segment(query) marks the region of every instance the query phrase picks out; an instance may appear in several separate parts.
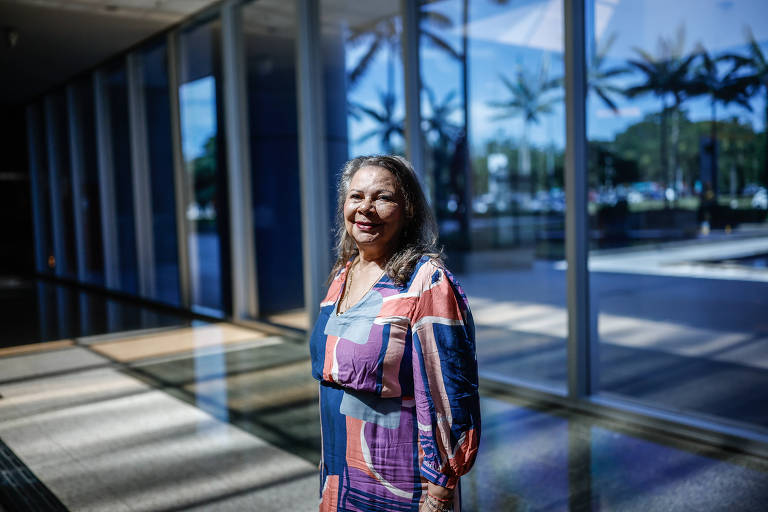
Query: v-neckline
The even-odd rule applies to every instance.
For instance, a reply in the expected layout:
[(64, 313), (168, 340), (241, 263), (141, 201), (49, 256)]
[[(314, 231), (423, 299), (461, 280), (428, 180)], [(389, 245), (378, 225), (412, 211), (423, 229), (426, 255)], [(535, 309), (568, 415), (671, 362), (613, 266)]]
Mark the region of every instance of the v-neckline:
[(353, 258), (347, 265), (345, 269), (344, 282), (336, 299), (334, 310), (335, 316), (344, 316), (344, 315), (364, 302), (373, 291), (377, 284), (379, 284), (386, 274), (384, 270), (381, 275), (372, 283), (367, 291), (353, 304), (343, 311), (339, 310), (341, 300), (343, 299), (346, 289), (347, 283), (349, 276), (349, 270), (353, 264), (354, 260)]

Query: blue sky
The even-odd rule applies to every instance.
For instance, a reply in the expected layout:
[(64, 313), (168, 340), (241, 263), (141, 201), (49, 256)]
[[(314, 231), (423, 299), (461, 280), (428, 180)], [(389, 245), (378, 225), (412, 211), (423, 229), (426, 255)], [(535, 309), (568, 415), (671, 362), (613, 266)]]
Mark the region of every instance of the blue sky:
[(203, 154), (205, 142), (217, 131), (215, 92), (215, 82), (213, 75), (180, 85), (179, 94), (182, 140), (182, 149), (185, 161), (189, 161)]

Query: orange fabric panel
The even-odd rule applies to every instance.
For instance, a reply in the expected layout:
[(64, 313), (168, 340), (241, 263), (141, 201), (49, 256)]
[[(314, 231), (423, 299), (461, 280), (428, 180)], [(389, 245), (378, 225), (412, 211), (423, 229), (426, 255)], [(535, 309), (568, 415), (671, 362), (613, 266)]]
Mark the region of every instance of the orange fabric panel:
[(326, 341), (326, 347), (323, 370), (323, 379), (330, 382), (335, 382), (335, 381), (332, 375), (332, 372), (334, 360), (334, 351), (339, 339), (337, 336), (332, 336), (328, 335)]
[(337, 512), (339, 480), (339, 475), (327, 475), (319, 508), (319, 512)]
[[(419, 318), (427, 316), (439, 317), (452, 320), (462, 320), (462, 315), (456, 300), (446, 300), (442, 298), (447, 296), (452, 297), (454, 292), (447, 279), (443, 279), (439, 284), (429, 289), (424, 291), (417, 313), (418, 317), (413, 320), (418, 321)], [(433, 296), (437, 298), (432, 299)]]
[(356, 418), (350, 416), (346, 416), (347, 439), (346, 452), (347, 467), (359, 469), (369, 475), (372, 479), (376, 480), (376, 478), (370, 470), (365, 461), (362, 449), (362, 442), (361, 433), (363, 428), (364, 422)]

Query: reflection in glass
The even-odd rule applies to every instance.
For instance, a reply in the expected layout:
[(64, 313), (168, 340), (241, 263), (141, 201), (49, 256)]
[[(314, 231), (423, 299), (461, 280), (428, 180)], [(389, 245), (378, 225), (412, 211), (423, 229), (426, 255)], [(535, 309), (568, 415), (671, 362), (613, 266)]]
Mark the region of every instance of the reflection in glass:
[(75, 206), (80, 209), (83, 226), (83, 232), (85, 253), (78, 256), (84, 260), (86, 282), (99, 285), (103, 285), (105, 281), (100, 201), (99, 196), (99, 185), (95, 131), (94, 96), (92, 82), (89, 76), (75, 82), (73, 86), (77, 128), (80, 132), (80, 152), (82, 160), (81, 182), (73, 185), (79, 187), (82, 200), (81, 204)]
[(177, 305), (180, 300), (178, 258), (175, 213), (175, 194), (173, 176), (170, 100), (167, 67), (166, 45), (163, 41), (142, 53), (142, 82), (146, 107), (147, 131), (151, 194), (152, 227), (156, 284), (156, 299)]
[(564, 244), (564, 194), (563, 171), (564, 133), (562, 1), (534, 1), (521, 4), (501, 2), (448, 0), (422, 3), (420, 20), (423, 130), (427, 146), (426, 180), (450, 267), (454, 269), (469, 296), (476, 322), (480, 371), (488, 377), (527, 381), (559, 391), (564, 388), (566, 370), (565, 343), (567, 332), (565, 301)]
[[(173, 326), (188, 326), (191, 320), (170, 314), (147, 309), (136, 303), (107, 298), (103, 295), (47, 281), (39, 280), (34, 285), (20, 291), (19, 303), (28, 306), (23, 314), (28, 317), (23, 326), (14, 325), (14, 330), (8, 340), (13, 345), (41, 341), (69, 340), (88, 336)], [(9, 323), (18, 323), (18, 317)]]
[(595, 0), (589, 4), (595, 16), (587, 31), (590, 49), (588, 115), (589, 157), (589, 209), (592, 228), (590, 263), (591, 289), (598, 325), (600, 390), (667, 409), (698, 413), (768, 428), (768, 410), (762, 405), (768, 397), (768, 333), (764, 319), (768, 304), (768, 274), (764, 266), (768, 248), (768, 161), (766, 157), (766, 93), (765, 81), (768, 31), (760, 20), (768, 18), (768, 6), (761, 3), (720, 2), (706, 5), (690, 1), (660, 4), (648, 1), (629, 4)]
[(106, 71), (106, 89), (109, 117), (115, 192), (115, 211), (117, 222), (117, 232), (120, 290), (132, 294), (138, 293), (137, 257), (133, 200), (133, 185), (131, 163), (126, 72), (124, 64), (120, 63), (113, 66)]
[[(403, 122), (404, 118), (403, 76), (400, 40), (402, 20), (398, 2), (335, 0), (321, 0), (320, 5), (322, 50), (325, 102), (327, 167), (333, 175), (329, 177), (330, 185), (335, 186), (337, 173), (348, 159), (363, 154), (388, 153), (404, 154)], [(335, 206), (335, 194), (331, 191), (329, 195), (330, 204)]]
[(615, 422), (601, 421), (589, 416), (575, 413), (555, 414), (522, 401), (499, 400), (487, 397), (480, 400), (483, 420), (483, 438), (474, 468), (461, 479), (462, 512), (510, 511), (590, 511), (729, 510), (729, 503), (739, 503), (735, 508), (741, 511), (763, 510), (768, 490), (768, 464), (756, 458), (707, 448), (645, 431), (618, 428)]
[(289, 7), (277, 0), (252, 2), (244, 6), (242, 11), (247, 78), (246, 98), (248, 110), (254, 233), (260, 313), (271, 321), (306, 329), (307, 317), (304, 309), (301, 222), (301, 206), (299, 190), (298, 129), (297, 123), (295, 53), (295, 14), (292, 3)]
[(221, 82), (220, 59), (220, 22), (216, 20), (188, 28), (181, 35), (181, 84), (179, 88), (182, 146), (189, 188), (187, 210), (191, 302), (197, 308), (203, 308), (219, 312), (229, 309), (228, 245), (226, 237), (228, 227), (223, 135), (220, 110), (219, 91)]

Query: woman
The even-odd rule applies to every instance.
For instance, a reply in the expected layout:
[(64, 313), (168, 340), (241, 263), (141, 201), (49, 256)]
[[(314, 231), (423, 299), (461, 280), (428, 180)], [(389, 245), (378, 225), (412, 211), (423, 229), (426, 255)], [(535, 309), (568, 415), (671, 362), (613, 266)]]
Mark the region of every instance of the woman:
[(321, 511), (459, 511), (458, 478), (472, 467), (481, 435), (473, 322), (464, 292), (439, 259), (436, 225), (412, 167), (405, 159), (394, 156), (357, 157), (346, 164), (338, 185), (338, 258), (331, 274), (330, 285), (310, 340), (313, 376), (320, 381), (320, 409), (322, 434)]

